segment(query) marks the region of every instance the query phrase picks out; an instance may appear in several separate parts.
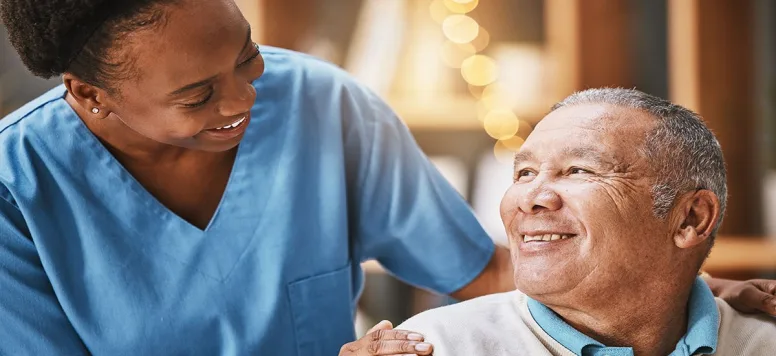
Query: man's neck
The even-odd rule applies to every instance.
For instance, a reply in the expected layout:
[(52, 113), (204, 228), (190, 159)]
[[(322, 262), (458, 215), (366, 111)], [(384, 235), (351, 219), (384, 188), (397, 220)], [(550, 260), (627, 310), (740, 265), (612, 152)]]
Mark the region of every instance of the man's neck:
[(632, 347), (635, 355), (668, 355), (674, 350), (678, 342), (686, 334), (688, 319), (688, 303), (692, 287), (692, 281), (684, 283), (669, 283), (665, 281), (656, 281), (652, 283), (642, 281), (637, 284), (623, 282), (623, 285), (639, 285), (637, 289), (623, 293), (616, 293), (621, 291), (611, 291), (605, 299), (597, 291), (595, 300), (602, 301), (598, 304), (582, 303), (572, 303), (572, 307), (547, 304), (547, 306), (560, 316), (565, 322), (584, 334), (610, 347)]

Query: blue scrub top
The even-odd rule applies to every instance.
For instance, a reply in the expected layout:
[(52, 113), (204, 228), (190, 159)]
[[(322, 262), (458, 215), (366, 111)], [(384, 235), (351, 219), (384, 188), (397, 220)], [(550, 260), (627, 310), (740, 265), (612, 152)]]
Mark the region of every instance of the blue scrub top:
[(354, 311), (363, 283), (362, 261), (376, 259), (401, 280), (446, 294), (469, 284), (488, 262), (495, 248), (464, 201), (422, 154), (409, 132), (386, 104), (338, 68), (304, 54), (264, 47), (266, 73), (254, 83), (258, 95), (225, 192), (213, 220), (203, 232), (164, 207), (129, 174), (86, 127), (63, 98), (66, 90), (59, 86), (0, 121), (0, 355), (150, 355), (336, 355), (342, 345), (354, 339)]

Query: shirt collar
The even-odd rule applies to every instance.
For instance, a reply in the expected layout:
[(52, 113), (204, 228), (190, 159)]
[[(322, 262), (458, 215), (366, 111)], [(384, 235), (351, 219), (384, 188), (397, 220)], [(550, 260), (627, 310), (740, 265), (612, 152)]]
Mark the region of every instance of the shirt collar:
[[(713, 354), (716, 350), (718, 338), (719, 314), (714, 296), (708, 286), (701, 278), (697, 277), (693, 284), (688, 305), (688, 325), (687, 332), (679, 341), (671, 356), (678, 355)], [(596, 355), (603, 351), (607, 354), (618, 355), (632, 355), (632, 349), (628, 347), (609, 347), (578, 331), (566, 323), (554, 312), (544, 305), (529, 297), (527, 301), (530, 313), (539, 326), (552, 338), (577, 355)]]

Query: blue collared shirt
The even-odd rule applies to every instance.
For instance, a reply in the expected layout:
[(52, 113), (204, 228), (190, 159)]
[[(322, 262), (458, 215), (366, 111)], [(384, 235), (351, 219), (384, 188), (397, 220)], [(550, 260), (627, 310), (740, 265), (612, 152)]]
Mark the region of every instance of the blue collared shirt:
[[(687, 333), (680, 339), (670, 356), (686, 356), (700, 354), (713, 354), (716, 350), (718, 338), (719, 314), (713, 294), (705, 282), (699, 276), (693, 284), (689, 304), (689, 312)], [(629, 347), (609, 347), (578, 331), (566, 323), (552, 310), (535, 300), (528, 298), (528, 307), (532, 316), (542, 329), (549, 334), (552, 338), (577, 355), (586, 356), (634, 356), (633, 349)]]

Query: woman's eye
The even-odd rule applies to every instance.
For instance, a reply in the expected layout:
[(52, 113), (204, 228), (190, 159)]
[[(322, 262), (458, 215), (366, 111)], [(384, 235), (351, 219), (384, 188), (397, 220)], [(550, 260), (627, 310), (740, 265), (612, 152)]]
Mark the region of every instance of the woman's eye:
[(239, 67), (243, 66), (251, 62), (257, 58), (260, 54), (260, 50), (258, 44), (254, 43), (252, 48), (256, 48), (255, 49), (254, 53), (253, 51), (250, 57), (244, 60), (238, 64), (238, 68)]
[(183, 104), (184, 107), (189, 108), (194, 108), (202, 106), (206, 104), (211, 99), (213, 95), (213, 91), (211, 90), (208, 94), (203, 100), (193, 103), (189, 103)]

